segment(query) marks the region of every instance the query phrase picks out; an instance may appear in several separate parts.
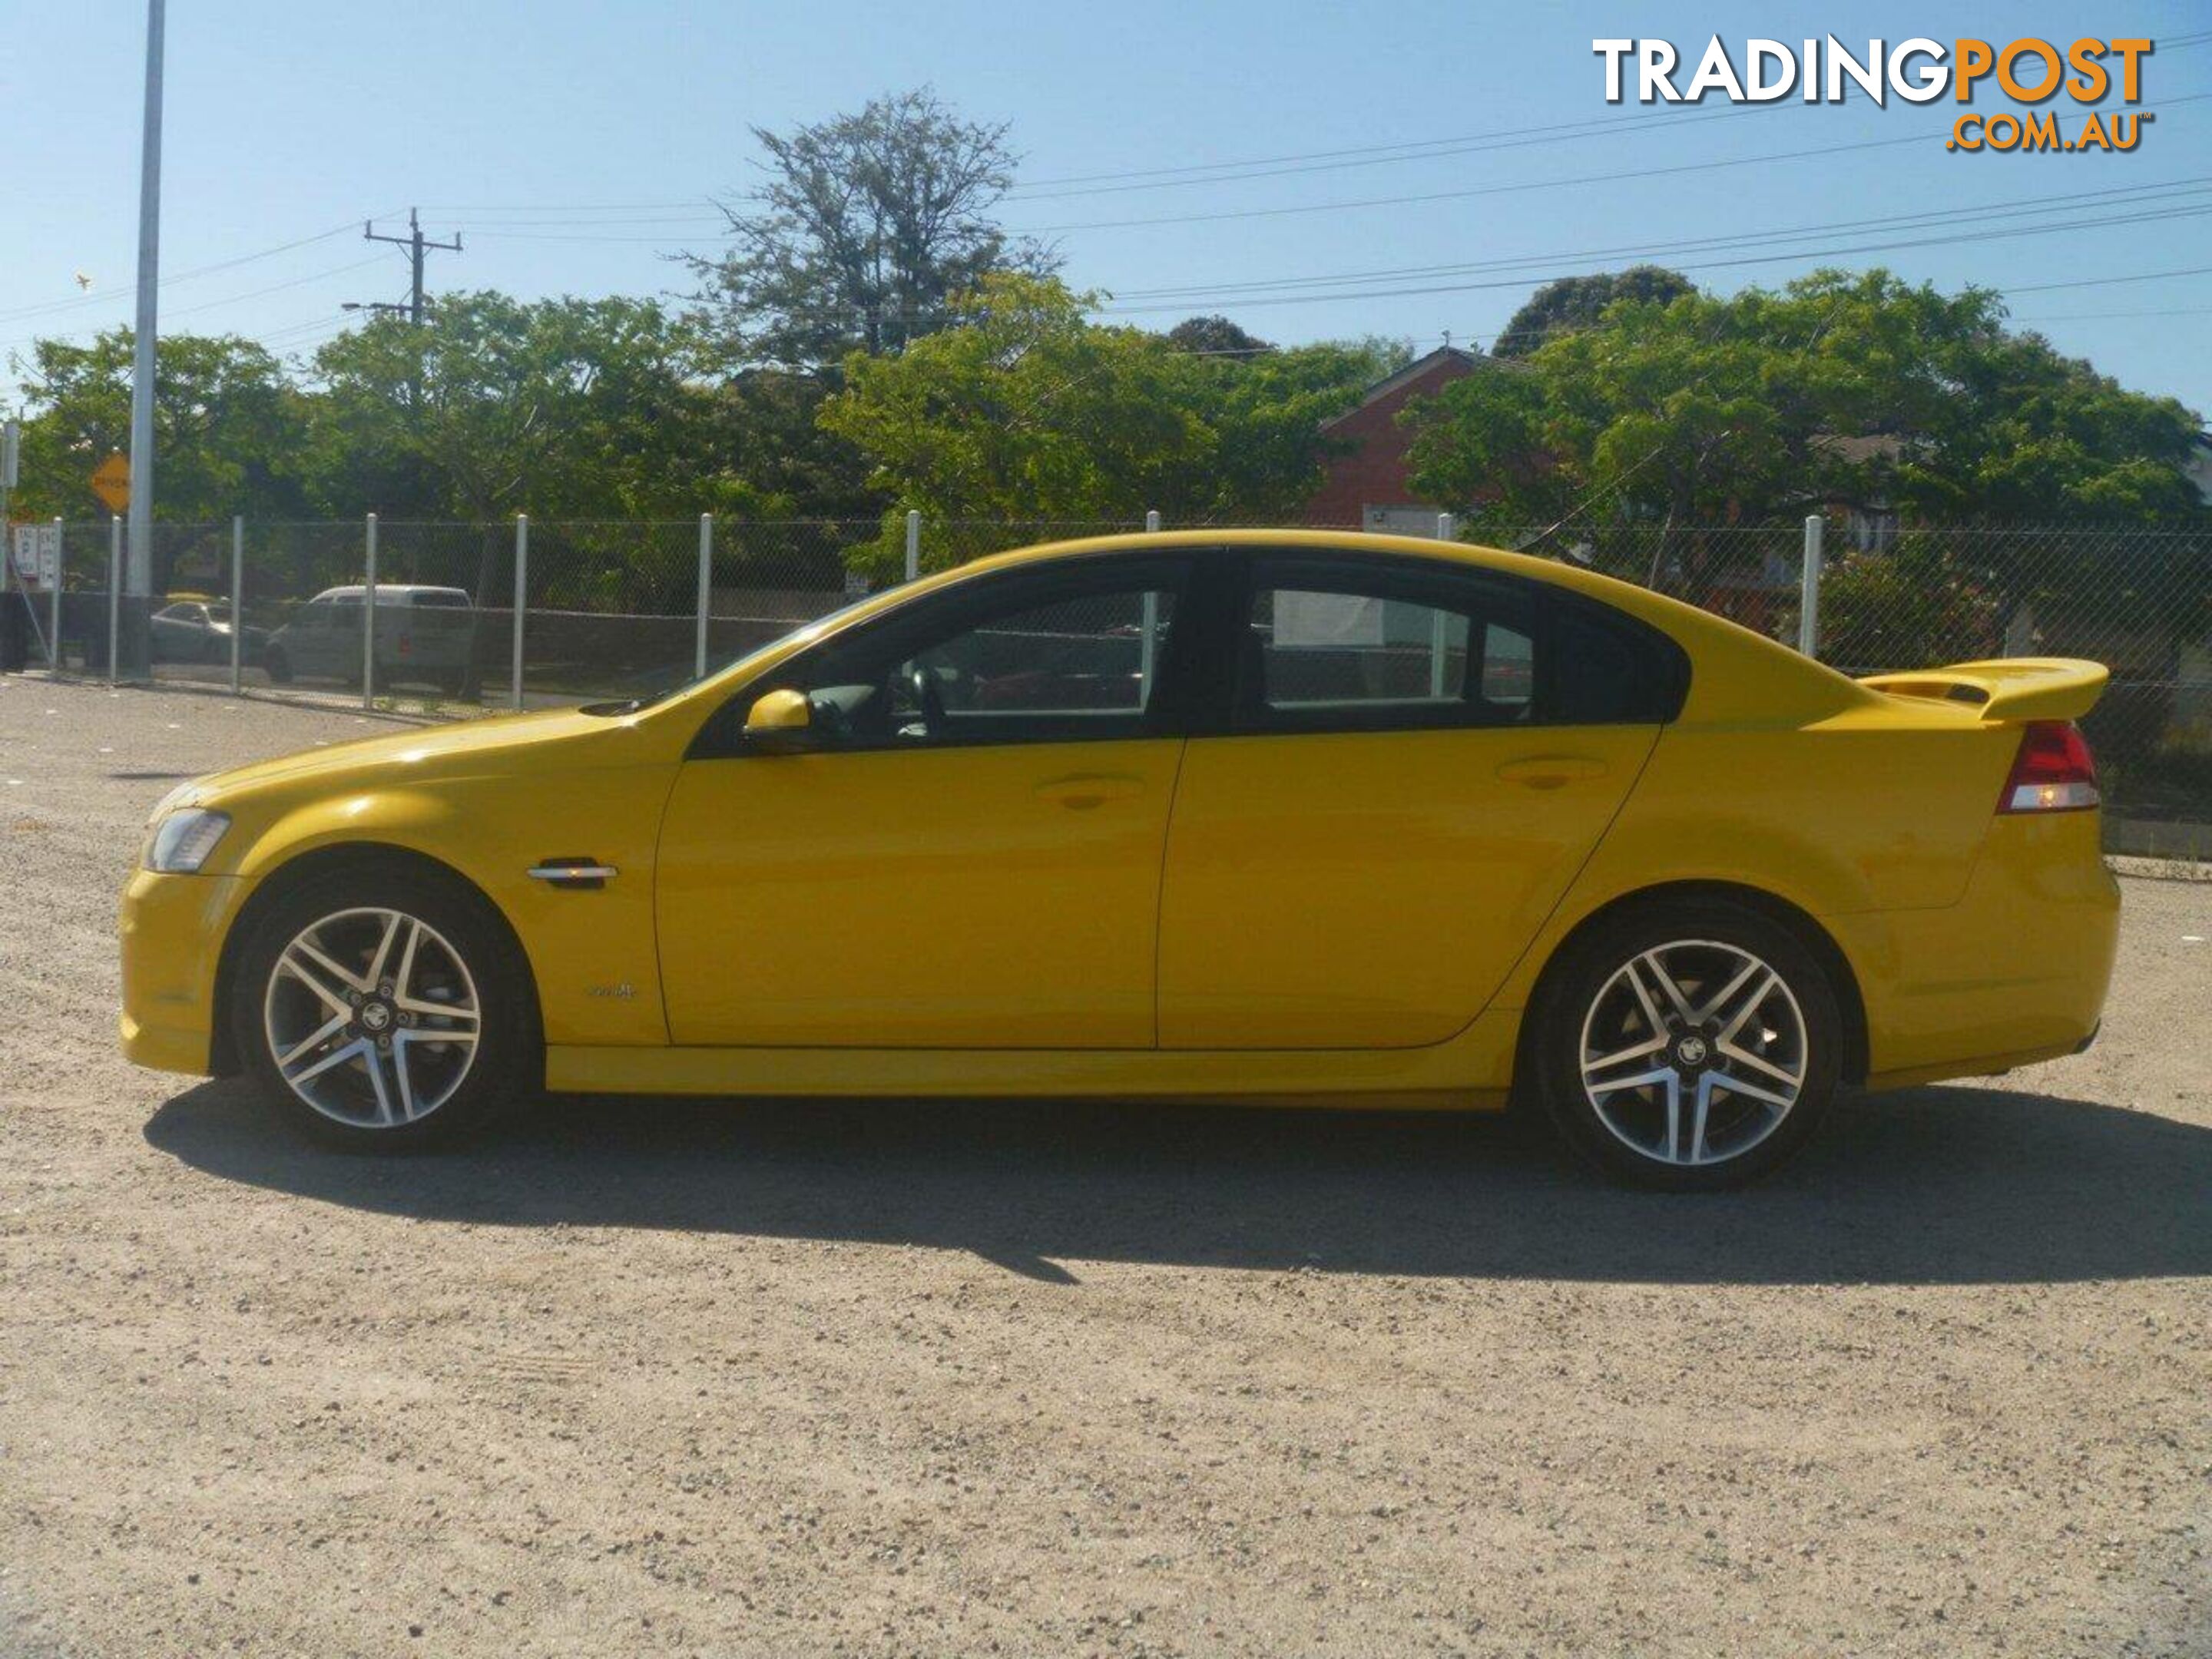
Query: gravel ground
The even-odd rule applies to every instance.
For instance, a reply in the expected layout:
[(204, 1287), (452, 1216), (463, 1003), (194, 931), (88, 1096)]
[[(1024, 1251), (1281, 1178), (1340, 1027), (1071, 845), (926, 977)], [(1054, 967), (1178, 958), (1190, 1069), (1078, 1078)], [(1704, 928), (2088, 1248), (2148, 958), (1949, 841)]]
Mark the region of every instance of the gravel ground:
[(1687, 1202), (1609, 1191), (1510, 1125), (1485, 1120), (1105, 1108), (555, 1103), (497, 1145), (434, 1161), (334, 1158), (278, 1139), (238, 1088), (137, 1072), (114, 1053), (112, 904), (149, 805), (177, 776), (363, 730), (349, 714), (0, 679), (0, 765), (11, 909), (0, 941), (0, 1653), (35, 1655), (380, 1654), (2212, 1654), (2212, 887), (2130, 879), (2120, 973), (2104, 1041), (2088, 1054), (2003, 1081), (1850, 1102), (1806, 1158), (1750, 1194)]

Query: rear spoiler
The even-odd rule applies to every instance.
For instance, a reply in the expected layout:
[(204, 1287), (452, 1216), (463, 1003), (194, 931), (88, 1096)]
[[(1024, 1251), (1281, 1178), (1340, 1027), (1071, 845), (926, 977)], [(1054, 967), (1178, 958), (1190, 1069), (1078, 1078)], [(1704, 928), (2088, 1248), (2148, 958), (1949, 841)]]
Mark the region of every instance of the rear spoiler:
[(2109, 678), (2109, 668), (2097, 662), (2071, 659), (2014, 658), (1966, 663), (1925, 670), (1868, 676), (1857, 683), (1894, 696), (1957, 702), (1976, 707), (1983, 722), (2076, 720), (2087, 713), (2098, 700)]

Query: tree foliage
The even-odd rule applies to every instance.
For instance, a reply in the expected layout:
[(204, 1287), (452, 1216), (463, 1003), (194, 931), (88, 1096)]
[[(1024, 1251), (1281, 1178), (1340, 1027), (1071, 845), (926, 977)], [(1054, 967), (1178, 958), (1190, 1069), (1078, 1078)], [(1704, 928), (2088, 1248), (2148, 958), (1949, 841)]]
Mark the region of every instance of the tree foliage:
[(526, 301), (482, 291), (445, 297), (422, 327), (384, 316), (325, 345), (314, 362), (324, 389), (317, 424), (319, 478), (328, 505), (376, 498), (391, 512), (493, 519), (525, 507), (550, 516), (604, 514), (644, 516), (694, 511), (718, 493), (711, 450), (700, 444), (716, 410), (698, 375), (696, 338), (654, 302), (623, 298)]
[[(254, 342), (234, 337), (178, 335), (159, 341), (155, 416), (160, 504), (165, 518), (210, 521), (240, 514), (298, 517), (306, 501), (305, 453), (309, 409), (272, 355)], [(33, 348), (24, 387), (31, 413), (22, 430), (21, 488), (12, 505), (27, 516), (91, 520), (107, 512), (90, 489), (90, 474), (110, 453), (129, 453), (134, 337), (129, 328), (102, 332), (88, 344), (41, 339)]]
[(1617, 272), (1605, 272), (1561, 278), (1541, 286), (1511, 317), (1492, 346), (1492, 356), (1505, 358), (1526, 358), (1557, 335), (1595, 324), (1611, 304), (1623, 299), (1662, 304), (1694, 291), (1694, 284), (1678, 272), (1647, 264)]
[(1190, 317), (1166, 331), (1166, 340), (1177, 349), (1200, 355), (1252, 356), (1274, 350), (1273, 344), (1253, 335), (1224, 315), (1215, 314)]
[(1886, 506), (1909, 516), (2049, 522), (2172, 520), (2197, 512), (2196, 493), (2181, 471), (2198, 422), (2179, 402), (2129, 392), (2035, 335), (2008, 331), (1999, 296), (1976, 288), (1950, 297), (1879, 270), (1860, 275), (1821, 271), (1774, 291), (1613, 301), (1590, 326), (1553, 336), (1522, 362), (1459, 380), (1409, 410), (1415, 481), (1425, 496), (1515, 523), (1548, 523), (1571, 513), (1592, 520), (1670, 525), (1777, 522), (1824, 506)]
[(1231, 513), (1285, 514), (1297, 507), (1320, 481), (1321, 420), (1350, 405), (1377, 368), (1368, 348), (1322, 345), (1238, 358), (1195, 356), (1155, 332), (1087, 321), (1095, 296), (1072, 293), (1054, 279), (999, 274), (954, 304), (959, 325), (915, 343), (897, 357), (848, 357), (846, 389), (823, 404), (821, 422), (872, 459), (874, 484), (900, 505), (945, 519), (1121, 520), (1152, 507), (1182, 522)]
[(882, 354), (937, 331), (951, 319), (950, 301), (998, 270), (1049, 271), (1057, 259), (1035, 244), (1012, 242), (990, 216), (1012, 184), (1015, 161), (1004, 125), (965, 120), (925, 88), (872, 100), (860, 111), (782, 133), (752, 130), (767, 155), (768, 179), (753, 196), (724, 205), (731, 245), (726, 253), (684, 256), (702, 283), (701, 313), (730, 363), (805, 366), (836, 363), (851, 350)]

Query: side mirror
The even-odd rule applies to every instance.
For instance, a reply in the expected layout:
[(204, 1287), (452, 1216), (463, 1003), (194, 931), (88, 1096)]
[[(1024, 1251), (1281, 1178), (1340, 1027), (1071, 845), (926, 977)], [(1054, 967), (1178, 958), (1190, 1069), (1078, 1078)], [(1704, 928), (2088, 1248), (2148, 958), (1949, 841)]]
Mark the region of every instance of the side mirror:
[(805, 692), (784, 688), (767, 693), (750, 705), (744, 728), (749, 743), (766, 752), (788, 752), (807, 746), (812, 730), (812, 708)]

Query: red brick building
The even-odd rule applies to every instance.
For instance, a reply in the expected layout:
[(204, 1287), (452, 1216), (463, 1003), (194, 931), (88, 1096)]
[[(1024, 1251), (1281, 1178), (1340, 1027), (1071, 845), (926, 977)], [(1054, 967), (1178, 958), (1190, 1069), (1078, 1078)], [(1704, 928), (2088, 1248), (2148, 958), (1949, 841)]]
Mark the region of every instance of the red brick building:
[(1475, 369), (1479, 361), (1473, 353), (1447, 346), (1426, 355), (1370, 388), (1358, 406), (1322, 424), (1325, 435), (1354, 445), (1348, 452), (1328, 458), (1324, 482), (1304, 507), (1304, 521), (1314, 526), (1431, 532), (1437, 507), (1418, 501), (1407, 478), (1407, 453), (1410, 435), (1396, 420), (1410, 400), (1431, 394)]

